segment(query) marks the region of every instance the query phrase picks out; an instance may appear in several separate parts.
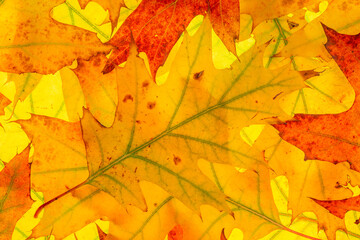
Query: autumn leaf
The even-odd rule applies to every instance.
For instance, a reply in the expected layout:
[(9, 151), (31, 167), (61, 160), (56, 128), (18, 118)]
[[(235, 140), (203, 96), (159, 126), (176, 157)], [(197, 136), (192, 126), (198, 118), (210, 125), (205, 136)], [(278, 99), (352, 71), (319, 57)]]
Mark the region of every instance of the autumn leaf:
[(196, 15), (205, 15), (208, 10), (214, 30), (219, 36), (230, 51), (236, 55), (235, 40), (239, 38), (240, 21), (239, 4), (237, 0), (222, 1), (204, 0), (199, 1), (177, 0), (164, 1), (152, 0), (146, 0), (141, 2), (134, 12), (128, 17), (114, 36), (109, 43), (117, 47), (112, 53), (103, 71), (105, 73), (109, 73), (115, 66), (125, 62), (129, 54), (129, 45), (132, 37), (134, 38), (139, 52), (145, 52), (149, 60), (150, 70), (152, 77), (155, 78), (158, 68), (163, 65), (168, 54), (190, 22)]
[(22, 152), (22, 153), (18, 155), (6, 165), (4, 169), (0, 173), (0, 240), (6, 240), (11, 239), (12, 234), (17, 220), (29, 209), (32, 203), (30, 196), (30, 164), (28, 163), (29, 147)]
[(88, 175), (85, 153), (85, 147), (82, 138), (81, 127), (79, 122), (71, 123), (58, 119), (35, 115), (32, 115), (31, 120), (20, 120), (18, 121), (26, 133), (33, 144), (37, 146), (34, 151), (32, 167), (31, 171), (32, 187), (37, 191), (43, 192), (45, 200), (49, 200), (82, 182), (86, 179)]
[[(294, 121), (290, 121), (285, 124), (274, 125), (280, 132), (280, 136), (285, 140), (295, 145), (304, 151), (307, 159), (317, 159), (334, 163), (345, 162), (349, 162), (352, 169), (359, 171), (360, 167), (357, 156), (359, 150), (357, 140), (358, 142), (359, 136), (356, 125), (357, 123), (358, 100), (356, 96), (354, 104), (348, 111), (339, 114), (325, 115), (302, 115), (304, 114), (295, 115)], [(355, 91), (355, 95), (358, 96), (358, 77), (357, 48), (358, 37), (338, 34), (330, 28), (324, 27), (328, 40), (326, 47), (348, 79)]]
[(23, 73), (36, 72), (42, 74), (54, 73), (58, 70), (67, 65), (71, 65), (74, 60), (80, 57), (86, 59), (99, 52), (107, 53), (111, 50), (110, 46), (102, 44), (94, 34), (85, 30), (77, 28), (73, 26), (64, 25), (53, 20), (50, 16), (51, 9), (65, 1), (61, 0), (47, 2), (39, 1), (34, 2), (30, 1), (15, 0), (13, 1), (3, 1), (0, 6), (0, 23), (1, 21), (0, 34), (0, 59), (0, 70), (13, 73)]

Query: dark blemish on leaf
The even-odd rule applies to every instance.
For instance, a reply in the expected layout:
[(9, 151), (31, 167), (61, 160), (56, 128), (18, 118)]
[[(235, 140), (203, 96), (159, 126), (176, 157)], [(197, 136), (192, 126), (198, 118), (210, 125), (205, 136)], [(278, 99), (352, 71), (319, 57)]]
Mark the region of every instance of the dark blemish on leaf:
[(149, 82), (148, 81), (144, 81), (142, 84), (142, 87), (145, 88), (149, 86)]
[(273, 100), (275, 100), (279, 95), (283, 93), (284, 92), (281, 92), (277, 94), (273, 97)]
[(177, 156), (174, 155), (173, 160), (175, 164), (176, 165), (177, 165), (181, 162), (181, 158)]
[(152, 109), (156, 106), (156, 102), (149, 102), (148, 101), (147, 106), (148, 109)]
[(339, 182), (336, 182), (335, 188), (342, 188), (342, 184), (341, 186)]
[(110, 161), (112, 158), (113, 157), (108, 157), (106, 158)]
[(158, 204), (156, 203), (154, 203), (154, 207), (157, 207)]
[(287, 21), (288, 25), (290, 30), (299, 26), (299, 24), (294, 22), (292, 22), (288, 20)]
[(257, 99), (255, 102), (256, 103), (258, 103)]
[(124, 177), (124, 173), (122, 173), (122, 177)]
[(201, 71), (197, 73), (194, 74), (193, 78), (196, 80), (201, 80), (202, 75), (203, 77), (204, 71), (205, 70)]
[(137, 166), (134, 171), (135, 174), (137, 171)]
[(136, 120), (136, 123), (139, 124), (142, 122), (140, 120)]
[(360, 223), (360, 219), (358, 219), (353, 223), (358, 224)]
[(123, 102), (127, 102), (128, 100), (133, 101), (133, 99), (132, 95), (128, 94), (124, 97)]
[(319, 76), (319, 73), (312, 70), (307, 70), (309, 71), (299, 71), (300, 75), (306, 80), (313, 77), (318, 76)]

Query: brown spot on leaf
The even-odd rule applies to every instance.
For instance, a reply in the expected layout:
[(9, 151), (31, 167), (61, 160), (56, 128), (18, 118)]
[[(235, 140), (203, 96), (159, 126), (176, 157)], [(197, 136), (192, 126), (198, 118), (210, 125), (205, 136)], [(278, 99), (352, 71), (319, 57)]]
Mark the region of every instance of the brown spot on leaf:
[(175, 164), (176, 165), (177, 165), (181, 162), (181, 158), (175, 155), (174, 154), (173, 160)]
[(143, 89), (144, 88), (147, 88), (149, 86), (149, 82), (148, 81), (144, 81), (142, 84)]
[(133, 101), (133, 99), (132, 95), (128, 94), (123, 98), (123, 102)]
[(147, 108), (151, 110), (151, 109), (155, 108), (156, 104), (156, 102), (148, 102), (147, 104)]
[(294, 28), (299, 26), (299, 24), (291, 21), (287, 20), (288, 25), (290, 30)]
[(306, 71), (299, 71), (299, 72), (304, 79), (305, 80), (306, 80), (313, 77), (318, 76), (319, 76), (319, 73), (312, 70), (308, 70)]
[(194, 74), (193, 78), (196, 80), (201, 80), (202, 75), (203, 77), (204, 71), (205, 70), (201, 71), (197, 73)]

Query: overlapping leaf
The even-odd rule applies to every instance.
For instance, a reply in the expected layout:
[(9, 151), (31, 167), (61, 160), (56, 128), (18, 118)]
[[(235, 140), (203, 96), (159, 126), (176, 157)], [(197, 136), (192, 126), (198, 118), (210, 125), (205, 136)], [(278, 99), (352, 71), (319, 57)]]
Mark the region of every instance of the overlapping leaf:
[(6, 240), (11, 239), (12, 234), (16, 223), (20, 218), (30, 207), (32, 203), (30, 196), (30, 165), (28, 161), (29, 150), (29, 146), (28, 148), (18, 155), (6, 165), (4, 169), (0, 173), (0, 240)]
[(64, 2), (64, 0), (50, 1), (45, 2), (41, 1), (29, 1), (15, 0), (13, 1), (2, 1), (0, 7), (0, 50), (0, 70), (13, 73), (23, 73), (36, 72), (42, 74), (54, 73), (58, 70), (67, 65), (71, 65), (74, 60), (80, 57), (87, 59), (91, 56), (99, 52), (109, 52), (112, 47), (102, 44), (94, 34), (85, 30), (70, 26), (64, 25), (53, 20), (50, 16), (50, 10), (54, 7)]

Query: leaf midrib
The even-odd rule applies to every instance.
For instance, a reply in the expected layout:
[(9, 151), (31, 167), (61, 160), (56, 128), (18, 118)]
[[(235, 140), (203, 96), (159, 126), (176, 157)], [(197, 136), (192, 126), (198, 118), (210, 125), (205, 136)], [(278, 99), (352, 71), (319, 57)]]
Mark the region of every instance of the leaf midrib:
[(100, 168), (96, 171), (86, 180), (84, 184), (87, 184), (101, 175), (105, 172), (110, 169), (114, 166), (131, 157), (148, 146), (156, 142), (169, 134), (173, 131), (198, 118), (212, 111), (222, 107), (250, 94), (261, 90), (265, 88), (275, 86), (275, 84), (266, 84), (236, 96), (228, 100), (214, 105), (194, 115), (175, 125), (165, 130), (152, 139), (135, 148), (132, 150), (111, 162), (106, 166)]

